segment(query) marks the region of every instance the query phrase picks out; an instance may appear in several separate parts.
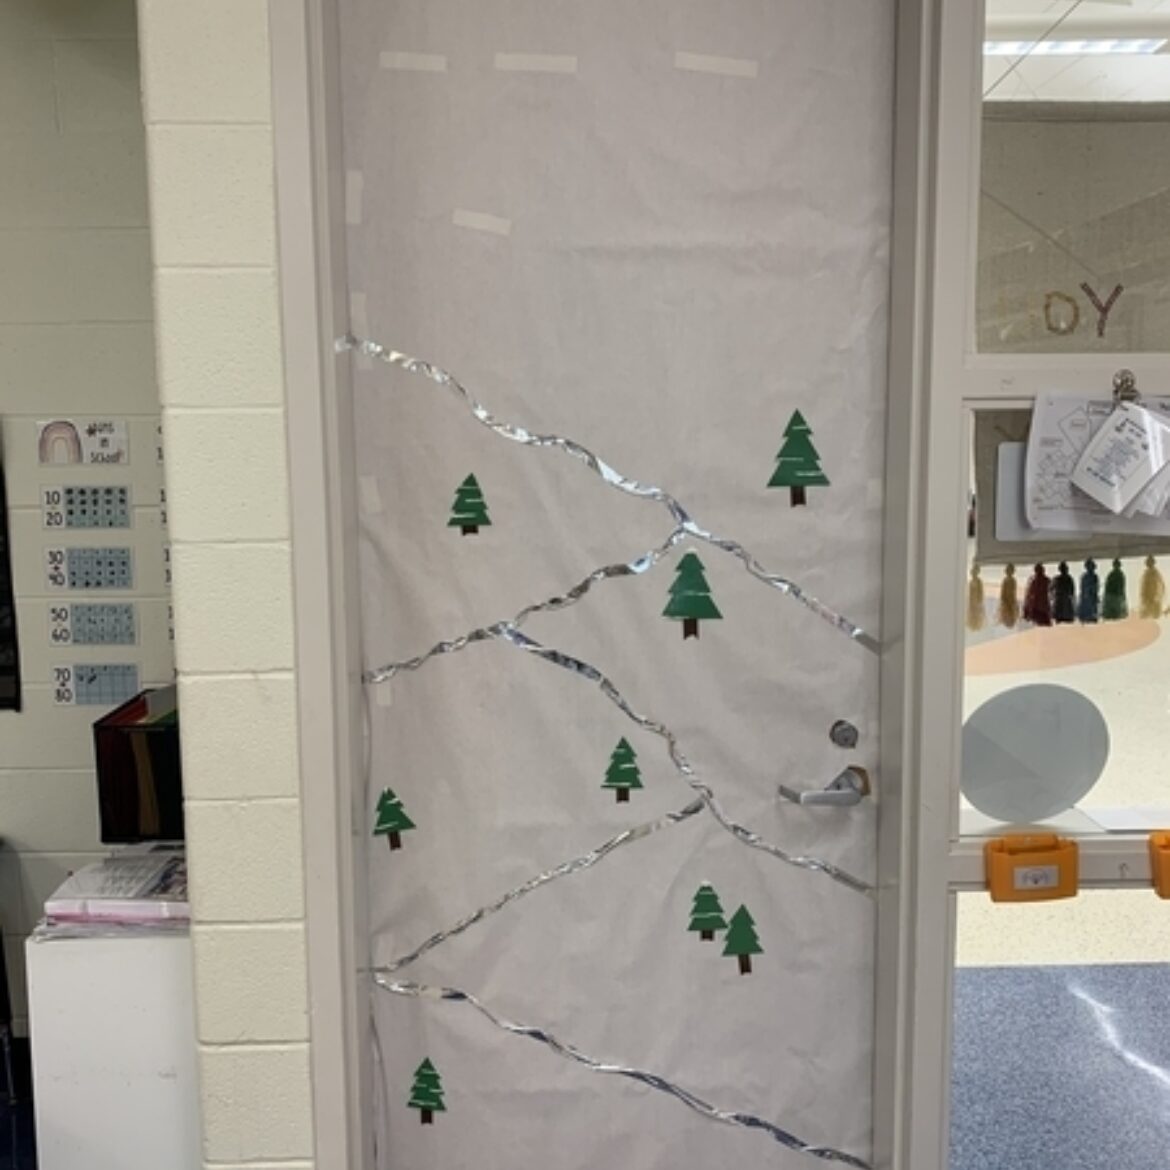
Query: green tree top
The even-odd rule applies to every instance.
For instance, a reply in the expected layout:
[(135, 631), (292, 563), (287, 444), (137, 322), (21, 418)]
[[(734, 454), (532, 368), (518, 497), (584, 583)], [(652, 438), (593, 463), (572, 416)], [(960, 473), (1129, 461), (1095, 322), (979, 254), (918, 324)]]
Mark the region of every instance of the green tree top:
[(482, 491), (474, 474), (469, 474), (457, 489), (448, 524), (449, 527), (459, 527), (468, 532), (475, 532), (479, 527), (491, 525)]
[(373, 832), (377, 835), (396, 833), (416, 828), (415, 824), (406, 813), (399, 797), (389, 788), (385, 788), (380, 797), (376, 809), (377, 817)]
[(741, 970), (750, 971), (750, 955), (763, 953), (755, 928), (754, 920), (745, 906), (741, 905), (731, 918), (725, 939), (724, 956), (741, 958)]
[(445, 1112), (444, 1092), (440, 1076), (428, 1057), (416, 1069), (410, 1098), (408, 1102), (408, 1106), (425, 1112)]
[(705, 567), (695, 553), (689, 551), (680, 560), (676, 568), (676, 577), (669, 590), (670, 597), (663, 613), (665, 617), (681, 620), (721, 619), (722, 615), (710, 595), (710, 587), (705, 577)]
[(602, 787), (614, 789), (642, 789), (643, 785), (634, 750), (623, 736), (613, 751)]
[(634, 749), (623, 736), (619, 741), (612, 753), (606, 773), (606, 777), (601, 786), (615, 791), (616, 802), (628, 802), (630, 792), (643, 787)]
[(795, 410), (784, 432), (784, 442), (776, 457), (777, 465), (767, 487), (803, 488), (809, 486), (829, 486), (829, 481), (820, 464), (820, 456), (811, 440), (812, 431), (800, 411)]
[(715, 931), (726, 929), (727, 923), (723, 916), (723, 909), (717, 894), (711, 885), (704, 882), (695, 893), (688, 931), (699, 932), (704, 939), (712, 939)]

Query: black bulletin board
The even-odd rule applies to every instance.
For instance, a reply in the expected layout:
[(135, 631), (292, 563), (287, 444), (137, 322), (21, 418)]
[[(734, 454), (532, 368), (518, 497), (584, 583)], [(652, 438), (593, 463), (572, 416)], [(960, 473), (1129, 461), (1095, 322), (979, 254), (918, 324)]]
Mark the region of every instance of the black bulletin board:
[(7, 501), (3, 462), (0, 456), (0, 710), (21, 710), (20, 663), (17, 636), (17, 626), (11, 566), (11, 557)]

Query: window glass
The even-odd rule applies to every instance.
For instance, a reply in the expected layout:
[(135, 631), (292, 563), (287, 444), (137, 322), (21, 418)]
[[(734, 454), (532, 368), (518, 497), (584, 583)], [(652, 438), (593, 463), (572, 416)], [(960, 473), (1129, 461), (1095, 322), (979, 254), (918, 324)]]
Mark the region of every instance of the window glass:
[(986, 353), (1164, 352), (1170, 349), (1170, 52), (1170, 7), (1157, 0), (1108, 5), (1077, 0), (988, 0), (984, 50), (982, 163), (979, 208), (976, 346)]

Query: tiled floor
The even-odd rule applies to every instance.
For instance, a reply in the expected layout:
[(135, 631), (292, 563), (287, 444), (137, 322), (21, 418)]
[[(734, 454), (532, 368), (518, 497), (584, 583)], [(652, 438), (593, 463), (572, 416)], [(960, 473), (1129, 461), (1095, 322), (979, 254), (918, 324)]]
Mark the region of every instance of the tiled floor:
[(1170, 963), (1126, 965), (972, 968), (957, 971), (950, 1170), (1166, 1170), (1170, 1157)]

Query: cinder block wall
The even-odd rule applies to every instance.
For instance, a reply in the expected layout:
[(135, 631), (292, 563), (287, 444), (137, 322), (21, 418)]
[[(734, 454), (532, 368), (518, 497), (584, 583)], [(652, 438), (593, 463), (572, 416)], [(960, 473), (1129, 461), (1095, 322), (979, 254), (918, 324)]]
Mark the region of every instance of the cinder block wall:
[[(162, 471), (155, 458), (158, 405), (151, 317), (147, 184), (133, 0), (0, 0), (0, 405), (23, 682), (23, 710), (0, 712), (0, 913), (17, 1032), (25, 1031), (24, 940), (41, 916), (44, 902), (71, 871), (101, 858), (91, 726), (102, 707), (57, 705), (51, 681), (54, 666), (88, 662), (137, 662), (143, 685), (169, 682), (174, 664), (168, 628), (160, 501)], [(37, 421), (58, 418), (115, 417), (128, 422), (130, 465), (98, 468), (38, 465)], [(43, 565), (45, 546), (96, 545), (131, 547), (135, 571), (134, 589), (100, 597), (48, 593)], [(132, 493), (133, 527), (103, 532), (43, 528), (40, 488), (68, 484), (127, 485)], [(132, 602), (136, 608), (136, 646), (74, 646), (49, 641), (49, 606), (86, 600)]]
[(312, 1165), (313, 1135), (310, 1091), (302, 848), (296, 730), (287, 456), (278, 294), (267, 0), (139, 0), (139, 21), (147, 137), (159, 381), (163, 406), (171, 528), (177, 664), (180, 678), (206, 1163), (220, 1170), (247, 1166), (302, 1170)]

